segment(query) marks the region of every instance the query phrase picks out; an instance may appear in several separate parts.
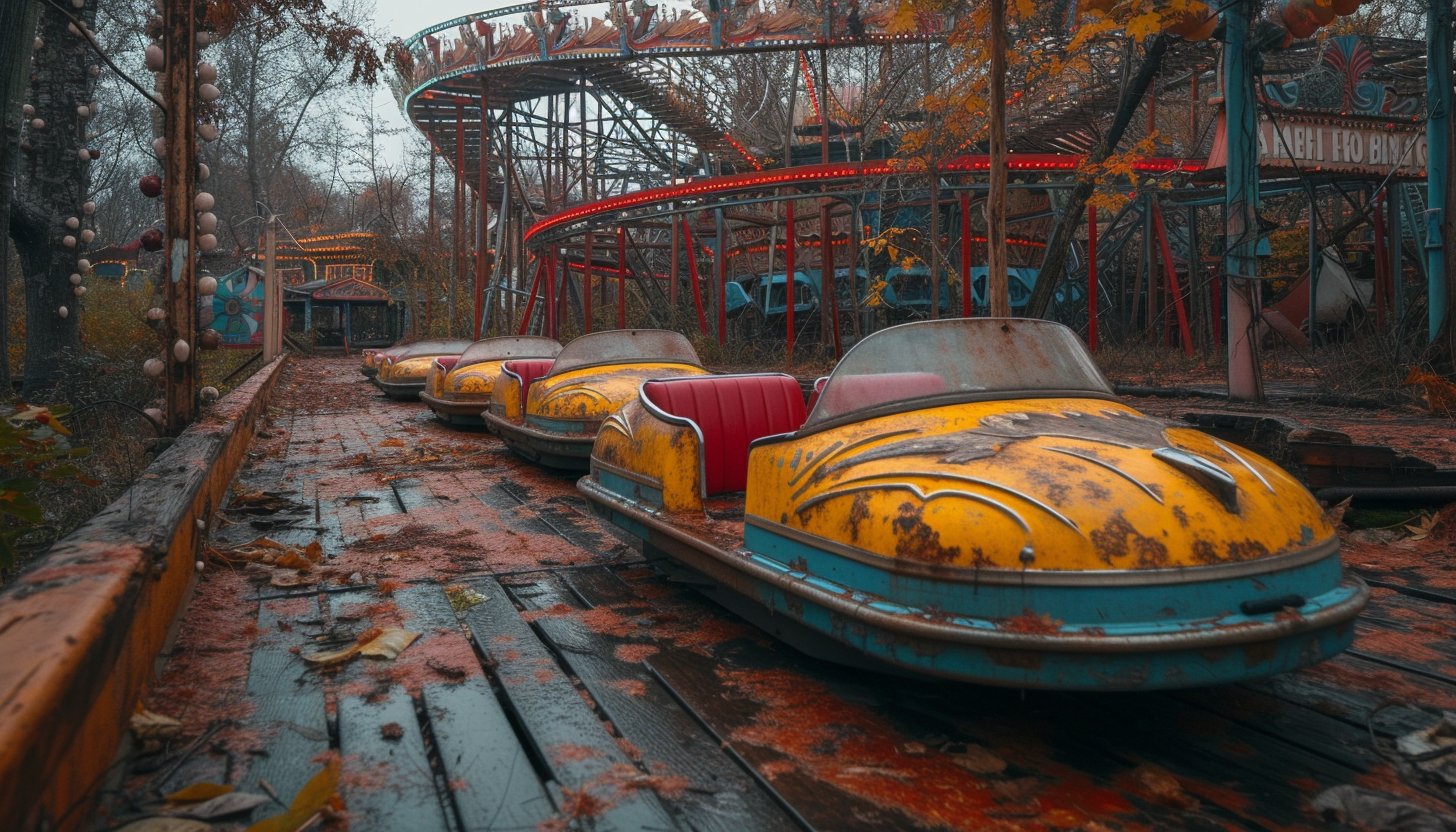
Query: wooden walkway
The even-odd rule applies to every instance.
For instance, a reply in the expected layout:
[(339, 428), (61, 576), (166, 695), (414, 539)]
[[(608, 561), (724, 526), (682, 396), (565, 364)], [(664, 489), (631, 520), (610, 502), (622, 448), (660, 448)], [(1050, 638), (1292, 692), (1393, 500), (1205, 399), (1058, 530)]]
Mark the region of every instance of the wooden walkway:
[[(1069, 695), (910, 681), (851, 670), (805, 658), (718, 607), (688, 581), (671, 580), (592, 518), (570, 479), (518, 461), (492, 437), (439, 426), (422, 406), (389, 402), (373, 392), (346, 358), (298, 363), (280, 383), (269, 425), (211, 534), (216, 556), (205, 572), (146, 708), (183, 723), (159, 752), (128, 754), (96, 825), (104, 829), (157, 809), (160, 795), (205, 780), (272, 797), (249, 814), (219, 819), (221, 829), (279, 813), (331, 759), (340, 765), (339, 793), (351, 832), (461, 830), (883, 830), (888, 829), (1271, 830), (1340, 828), (1309, 808), (1312, 797), (1330, 787), (1355, 784), (1449, 814), (1449, 787), (1400, 756), (1392, 741), (1456, 709), (1455, 576), (1447, 543), (1423, 542), (1427, 550), (1358, 546), (1351, 563), (1378, 587), (1353, 651), (1321, 666), (1250, 685), (1167, 694)], [(263, 535), (286, 545), (322, 544), (316, 583), (295, 587), (291, 570), (222, 560), (231, 549)], [(360, 657), (331, 668), (308, 664), (301, 653), (350, 643), (390, 626), (422, 634), (394, 660)]]

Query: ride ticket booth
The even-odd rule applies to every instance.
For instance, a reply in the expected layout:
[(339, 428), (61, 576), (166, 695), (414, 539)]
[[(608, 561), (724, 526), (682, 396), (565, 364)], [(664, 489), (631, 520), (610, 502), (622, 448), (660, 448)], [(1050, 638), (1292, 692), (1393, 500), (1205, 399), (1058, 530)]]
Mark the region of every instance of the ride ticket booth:
[(355, 348), (389, 346), (399, 339), (405, 325), (403, 304), (396, 303), (399, 286), (391, 287), (390, 270), (374, 254), (374, 235), (366, 231), (300, 239), (291, 245), (280, 246), (277, 256), (277, 267), (284, 292), (285, 327), (291, 338), (317, 348)]

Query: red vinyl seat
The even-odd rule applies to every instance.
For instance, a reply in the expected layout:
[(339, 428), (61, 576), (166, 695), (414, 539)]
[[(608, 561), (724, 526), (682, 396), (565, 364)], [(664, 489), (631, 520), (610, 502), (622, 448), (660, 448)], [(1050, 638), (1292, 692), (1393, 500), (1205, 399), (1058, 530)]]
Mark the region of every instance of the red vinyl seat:
[(443, 356), (436, 359), (436, 362), (446, 371), (452, 370), (458, 362), (460, 356)]
[(822, 397), (831, 414), (841, 414), (856, 410), (860, 410), (895, 401), (906, 401), (930, 396), (945, 392), (944, 380), (938, 374), (923, 372), (905, 372), (844, 375), (832, 376), (832, 382), (825, 387)]
[(703, 444), (705, 485), (707, 494), (744, 491), (747, 485), (749, 444), (757, 438), (794, 431), (802, 427), (806, 414), (801, 388), (793, 377), (782, 374), (707, 376), (646, 382), (641, 392), (649, 403), (669, 415), (692, 422), (699, 429)]
[(503, 366), (504, 370), (520, 379), (522, 402), (524, 402), (533, 382), (549, 374), (554, 364), (554, 359), (521, 359), (504, 362)]

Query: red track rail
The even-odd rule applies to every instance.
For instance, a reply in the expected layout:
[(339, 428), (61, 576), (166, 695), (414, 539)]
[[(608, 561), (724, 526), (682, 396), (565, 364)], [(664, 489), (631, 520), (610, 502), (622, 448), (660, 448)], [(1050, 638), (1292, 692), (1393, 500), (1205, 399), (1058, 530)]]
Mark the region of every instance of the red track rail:
[[(699, 180), (683, 184), (639, 191), (580, 205), (553, 215), (538, 222), (526, 232), (524, 239), (527, 244), (536, 236), (561, 226), (588, 218), (673, 200), (810, 184), (825, 184), (829, 182), (917, 172), (898, 160), (877, 160), (864, 162), (818, 164), (767, 171), (757, 171)], [(1013, 154), (1007, 162), (1011, 171), (1076, 171), (1086, 157), (1071, 154)], [(1167, 158), (1150, 158), (1135, 163), (1134, 170), (1146, 173), (1197, 172), (1205, 166), (1203, 161)], [(955, 158), (940, 166), (942, 173), (970, 173), (989, 169), (989, 156), (969, 155)]]

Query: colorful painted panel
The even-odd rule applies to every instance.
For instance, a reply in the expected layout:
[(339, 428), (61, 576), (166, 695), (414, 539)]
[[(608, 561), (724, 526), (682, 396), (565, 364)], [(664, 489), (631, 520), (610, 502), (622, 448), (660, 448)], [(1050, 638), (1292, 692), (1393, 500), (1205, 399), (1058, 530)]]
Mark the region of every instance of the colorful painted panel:
[(247, 268), (242, 268), (218, 279), (218, 288), (212, 299), (213, 321), (206, 327), (218, 331), (222, 337), (221, 345), (225, 347), (246, 348), (261, 348), (263, 343), (262, 320), (264, 305), (264, 286), (261, 277)]

